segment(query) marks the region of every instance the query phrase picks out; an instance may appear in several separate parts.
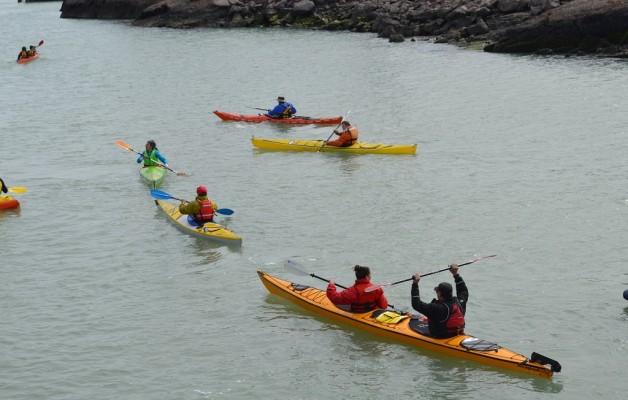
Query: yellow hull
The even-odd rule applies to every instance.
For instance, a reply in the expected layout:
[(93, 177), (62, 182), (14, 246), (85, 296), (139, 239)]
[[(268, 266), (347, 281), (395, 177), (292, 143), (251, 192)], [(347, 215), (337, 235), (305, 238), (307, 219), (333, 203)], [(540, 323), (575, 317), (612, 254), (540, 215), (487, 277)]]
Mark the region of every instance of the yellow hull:
[[(389, 324), (381, 322), (371, 315), (375, 312), (361, 313), (352, 313), (339, 308), (331, 303), (327, 297), (325, 291), (297, 284), (274, 277), (258, 270), (259, 277), (269, 292), (284, 298), (314, 313), (348, 324), (377, 335), (433, 351), (498, 367), (546, 378), (552, 377), (554, 371), (548, 366), (535, 362), (522, 355), (488, 342), (466, 335), (459, 335), (452, 338), (441, 339), (432, 337), (419, 333), (410, 326), (411, 320), (405, 319), (396, 324)], [(478, 350), (471, 349), (468, 347), (479, 348), (479, 344), (490, 345), (490, 349)], [(420, 323), (414, 320), (413, 324)]]
[(258, 138), (252, 137), (252, 145), (260, 149), (280, 151), (304, 151), (317, 152), (320, 148), (320, 152), (333, 152), (359, 154), (416, 154), (417, 144), (411, 145), (375, 144), (371, 143), (359, 142), (351, 146), (343, 147), (323, 146), (323, 140), (299, 140), (267, 138)]
[(160, 209), (164, 212), (170, 221), (183, 231), (197, 237), (219, 241), (224, 243), (240, 245), (242, 241), (242, 238), (222, 225), (210, 222), (205, 223), (202, 227), (191, 225), (188, 221), (188, 216), (180, 213), (177, 206), (173, 205), (161, 200), (155, 200), (155, 202)]

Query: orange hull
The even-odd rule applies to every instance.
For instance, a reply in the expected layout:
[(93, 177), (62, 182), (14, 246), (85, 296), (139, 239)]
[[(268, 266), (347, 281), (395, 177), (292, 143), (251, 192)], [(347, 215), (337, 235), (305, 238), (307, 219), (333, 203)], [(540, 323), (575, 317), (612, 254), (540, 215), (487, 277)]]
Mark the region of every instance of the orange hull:
[(304, 125), (305, 124), (339, 124), (342, 120), (343, 116), (323, 118), (301, 117), (295, 116), (297, 117), (282, 119), (275, 119), (262, 115), (245, 115), (223, 112), (215, 110), (214, 112), (222, 121), (238, 121), (255, 123), (268, 122), (272, 123)]

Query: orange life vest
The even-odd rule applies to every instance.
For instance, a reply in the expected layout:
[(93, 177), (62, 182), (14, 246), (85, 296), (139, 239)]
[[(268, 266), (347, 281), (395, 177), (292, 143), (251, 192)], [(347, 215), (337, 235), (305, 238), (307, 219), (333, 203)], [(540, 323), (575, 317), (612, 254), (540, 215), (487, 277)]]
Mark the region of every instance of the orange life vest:
[(197, 200), (200, 205), (200, 208), (197, 214), (195, 214), (195, 220), (199, 222), (208, 222), (213, 220), (214, 213), (213, 204), (211, 200)]

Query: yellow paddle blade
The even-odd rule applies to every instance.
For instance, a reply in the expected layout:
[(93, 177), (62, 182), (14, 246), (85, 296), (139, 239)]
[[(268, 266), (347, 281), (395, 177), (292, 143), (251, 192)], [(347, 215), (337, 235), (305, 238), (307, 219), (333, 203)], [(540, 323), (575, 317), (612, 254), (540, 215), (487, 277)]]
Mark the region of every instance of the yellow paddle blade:
[(10, 187), (9, 186), (8, 191), (13, 193), (22, 194), (27, 192), (27, 188), (25, 187)]

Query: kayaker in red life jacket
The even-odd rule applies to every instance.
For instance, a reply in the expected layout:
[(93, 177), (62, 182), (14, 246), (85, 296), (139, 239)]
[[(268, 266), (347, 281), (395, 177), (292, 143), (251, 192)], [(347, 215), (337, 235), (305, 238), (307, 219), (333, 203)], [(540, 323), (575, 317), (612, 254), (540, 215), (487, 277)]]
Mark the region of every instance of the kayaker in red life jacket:
[(277, 97), (278, 105), (273, 108), (268, 110), (264, 115), (274, 119), (280, 119), (291, 118), (297, 112), (296, 107), (291, 103), (284, 100), (286, 99), (282, 96)]
[(182, 214), (193, 215), (196, 222), (202, 225), (206, 222), (213, 222), (214, 214), (218, 207), (215, 203), (208, 199), (207, 194), (207, 188), (204, 186), (199, 186), (196, 191), (197, 193), (195, 200), (188, 202), (183, 199), (178, 209)]
[(349, 121), (343, 121), (341, 125), (342, 127), (342, 131), (334, 130), (334, 133), (340, 137), (333, 141), (328, 141), (324, 143), (328, 146), (345, 147), (350, 146), (358, 142), (358, 129), (350, 124)]
[(327, 296), (333, 304), (340, 305), (351, 305), (351, 312), (363, 313), (377, 308), (384, 309), (388, 308), (388, 302), (381, 288), (368, 293), (364, 292), (366, 288), (374, 285), (370, 283), (371, 273), (369, 267), (365, 266), (355, 265), (354, 269), (356, 278), (354, 285), (346, 289), (341, 292), (337, 292), (334, 281), (330, 280), (326, 292)]
[(464, 319), (469, 293), (465, 283), (462, 278), (458, 273), (458, 264), (450, 264), (449, 269), (453, 276), (456, 284), (456, 292), (457, 296), (453, 296), (451, 284), (444, 282), (435, 287), (436, 297), (431, 303), (423, 303), (420, 298), (418, 284), (421, 277), (418, 273), (413, 276), (413, 282), (411, 290), (412, 302), (413, 308), (427, 317), (429, 329), (432, 336), (442, 338), (455, 336), (464, 332), (465, 323)]

